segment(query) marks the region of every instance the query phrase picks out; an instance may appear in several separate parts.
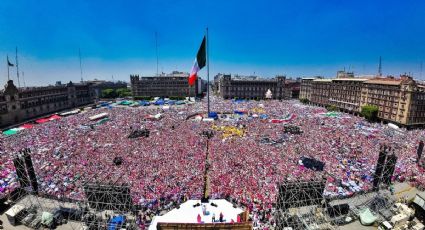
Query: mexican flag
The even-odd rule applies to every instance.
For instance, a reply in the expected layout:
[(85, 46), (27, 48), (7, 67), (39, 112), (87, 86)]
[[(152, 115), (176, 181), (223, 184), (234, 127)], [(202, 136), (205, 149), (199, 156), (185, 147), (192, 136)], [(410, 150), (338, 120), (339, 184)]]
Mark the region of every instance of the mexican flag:
[(206, 64), (206, 38), (204, 35), (201, 45), (199, 49), (190, 74), (188, 81), (189, 81), (189, 85), (192, 86), (195, 84), (197, 78), (197, 74)]

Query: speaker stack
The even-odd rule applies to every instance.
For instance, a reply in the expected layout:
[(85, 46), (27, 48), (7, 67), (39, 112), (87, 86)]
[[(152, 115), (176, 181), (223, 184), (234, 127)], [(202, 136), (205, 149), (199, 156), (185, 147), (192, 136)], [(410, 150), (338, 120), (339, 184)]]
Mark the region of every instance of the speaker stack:
[(16, 171), (20, 185), (24, 188), (31, 186), (34, 192), (38, 193), (38, 187), (37, 180), (30, 153), (31, 153), (31, 149), (27, 148), (20, 151), (19, 152), (13, 161), (16, 169)]
[(424, 146), (424, 142), (421, 140), (418, 146), (417, 153), (417, 163), (418, 163), (420, 162), (423, 151)]
[(391, 184), (391, 177), (392, 177), (395, 170), (396, 163), (398, 158), (397, 157), (394, 152), (394, 148), (385, 145), (381, 145), (375, 172), (373, 182), (373, 188), (374, 192), (379, 190), (379, 185), (382, 183), (389, 185)]

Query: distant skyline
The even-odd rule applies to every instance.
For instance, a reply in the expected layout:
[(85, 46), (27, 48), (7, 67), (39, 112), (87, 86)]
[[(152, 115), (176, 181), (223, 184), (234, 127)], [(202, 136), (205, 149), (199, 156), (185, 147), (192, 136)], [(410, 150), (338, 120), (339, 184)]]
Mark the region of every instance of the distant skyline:
[[(382, 56), (383, 75), (398, 75), (409, 72), (416, 78), (420, 78), (421, 64), (425, 59), (425, 2), (412, 0), (366, 1), (311, 0), (289, 1), (247, 1), (225, 0), (208, 1), (168, 0), (109, 1), (91, 0), (44, 0), (4, 0), (0, 6), (0, 84), (5, 85), (7, 78), (6, 54), (15, 64), (15, 47), (18, 46), (20, 71), (24, 71), (27, 85), (40, 85), (53, 84), (58, 80), (64, 82), (81, 80), (78, 52), (81, 48), (83, 75), (84, 79), (119, 80), (129, 81), (129, 74), (154, 75), (156, 70), (155, 32), (158, 32), (159, 70), (167, 73), (175, 70), (189, 72), (206, 28), (210, 31), (210, 78), (219, 73), (226, 73), (247, 75), (254, 74), (266, 77), (281, 75), (292, 77), (315, 76), (335, 77), (337, 71), (344, 69), (354, 71), (356, 75), (377, 74), (379, 57)], [(11, 79), (16, 81), (16, 68), (11, 68)], [(207, 74), (203, 69), (199, 74), (204, 78)], [(421, 78), (425, 79), (424, 69)]]

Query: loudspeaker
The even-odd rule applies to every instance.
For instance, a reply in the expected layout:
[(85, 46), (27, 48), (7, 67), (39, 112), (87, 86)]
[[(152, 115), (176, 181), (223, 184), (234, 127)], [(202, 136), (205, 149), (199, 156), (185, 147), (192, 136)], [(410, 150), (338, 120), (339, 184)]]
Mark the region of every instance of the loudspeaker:
[(382, 148), (381, 146), (381, 150), (379, 154), (375, 172), (373, 182), (373, 188), (376, 192), (379, 188), (379, 185), (381, 181), (383, 170), (385, 165), (386, 157), (386, 147)]
[(418, 146), (417, 153), (417, 162), (420, 162), (421, 157), (423, 150), (424, 146), (424, 142), (421, 140)]
[(35, 172), (33, 166), (31, 156), (29, 154), (25, 153), (24, 155), (25, 163), (27, 170), (28, 174), (31, 184), (32, 187), (34, 192), (38, 192), (38, 186)]
[(30, 186), (29, 185), (29, 181), (25, 168), (24, 162), (22, 158), (21, 158), (18, 157), (13, 160), (16, 171), (20, 185), (22, 188)]

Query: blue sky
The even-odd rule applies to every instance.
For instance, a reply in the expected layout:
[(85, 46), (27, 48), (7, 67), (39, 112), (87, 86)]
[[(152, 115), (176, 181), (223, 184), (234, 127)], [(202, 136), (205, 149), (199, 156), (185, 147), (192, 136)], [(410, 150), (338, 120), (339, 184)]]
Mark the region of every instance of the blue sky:
[[(308, 1), (247, 1), (219, 0), (212, 1), (160, 0), (117, 1), (79, 0), (62, 1), (58, 0), (3, 0), (0, 6), (0, 59), (5, 63), (7, 54), (14, 58), (15, 46), (19, 49), (21, 70), (25, 72), (26, 85), (41, 85), (59, 81), (80, 80), (78, 49), (81, 48), (83, 63), (83, 74), (85, 79), (111, 79), (113, 74), (115, 79), (128, 80), (130, 74), (153, 75), (156, 71), (155, 32), (158, 32), (159, 50), (159, 69), (168, 72), (174, 70), (189, 71), (207, 25), (210, 32), (210, 72), (212, 76), (219, 72), (260, 75), (267, 77), (283, 74), (292, 77), (319, 75), (333, 77), (338, 69), (351, 69), (357, 74), (376, 74), (379, 56), (383, 56), (383, 73), (397, 75), (410, 72), (418, 79), (420, 75), (420, 64), (425, 58), (425, 2), (409, 0), (403, 1), (342, 1), (338, 0)], [(7, 79), (7, 69), (5, 64), (0, 66), (1, 82)], [(11, 74), (14, 78), (17, 71), (12, 68)], [(204, 69), (200, 75), (206, 74)]]

